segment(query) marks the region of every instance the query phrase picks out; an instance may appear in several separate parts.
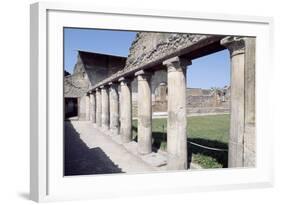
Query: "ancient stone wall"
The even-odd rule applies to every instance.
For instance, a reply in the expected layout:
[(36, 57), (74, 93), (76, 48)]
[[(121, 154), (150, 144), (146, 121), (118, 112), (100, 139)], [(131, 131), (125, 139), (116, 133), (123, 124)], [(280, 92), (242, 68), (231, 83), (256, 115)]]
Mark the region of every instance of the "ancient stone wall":
[(187, 34), (171, 33), (166, 33), (144, 32), (138, 32), (135, 39), (131, 45), (130, 50), (124, 70), (131, 70), (137, 67), (139, 67), (155, 60), (159, 59), (164, 56), (166, 56), (187, 47), (191, 45), (195, 42), (205, 39), (210, 36), (206, 35)]
[[(220, 113), (230, 113), (230, 87), (216, 90), (196, 88), (186, 88), (186, 105), (188, 114), (192, 114), (199, 113), (197, 114)], [(168, 92), (167, 87), (164, 83), (160, 83), (154, 91), (152, 101), (152, 112), (167, 112), (167, 96)], [(137, 92), (133, 99), (133, 116), (137, 118)]]

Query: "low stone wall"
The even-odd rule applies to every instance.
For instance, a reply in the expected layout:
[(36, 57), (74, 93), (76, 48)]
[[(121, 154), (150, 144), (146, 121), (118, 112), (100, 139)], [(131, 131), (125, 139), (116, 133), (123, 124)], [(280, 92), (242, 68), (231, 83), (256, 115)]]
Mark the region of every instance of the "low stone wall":
[(194, 107), (192, 108), (187, 108), (187, 114), (196, 114), (194, 113), (200, 114), (217, 113), (230, 113), (230, 109), (229, 108), (217, 107)]
[[(219, 113), (230, 113), (230, 108), (225, 106), (212, 107), (208, 107), (196, 106), (198, 107), (192, 106), (194, 107), (187, 107), (187, 114), (200, 114)], [(157, 102), (153, 105), (152, 106), (152, 111), (155, 113), (161, 112), (166, 113), (167, 111), (167, 102)], [(137, 117), (138, 115), (137, 103), (135, 102), (133, 102), (132, 113), (133, 111), (133, 117)]]

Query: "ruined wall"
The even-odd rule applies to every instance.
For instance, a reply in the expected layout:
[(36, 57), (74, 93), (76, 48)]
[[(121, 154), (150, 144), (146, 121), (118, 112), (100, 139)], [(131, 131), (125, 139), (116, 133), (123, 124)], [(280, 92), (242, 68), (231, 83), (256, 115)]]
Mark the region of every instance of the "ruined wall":
[[(127, 58), (115, 56), (79, 51), (79, 54), (77, 58), (77, 62), (74, 69), (74, 74), (80, 74), (82, 79), (84, 79), (87, 83), (88, 88), (101, 82), (106, 78), (110, 76), (110, 78), (118, 75), (123, 72), (128, 70), (130, 71), (143, 65), (147, 65), (148, 63), (156, 61), (162, 58), (183, 50), (191, 46), (196, 47), (195, 44), (199, 46), (198, 42), (204, 42), (211, 41), (215, 36), (190, 34), (143, 32), (139, 32), (131, 45), (129, 54)], [(167, 98), (163, 95), (168, 93), (167, 92), (162, 85), (167, 83), (167, 74), (166, 70), (156, 70), (151, 79), (152, 101), (152, 108), (153, 112), (165, 112), (167, 109)], [(195, 103), (199, 103), (201, 107), (207, 107), (207, 104), (214, 104), (211, 97), (194, 97), (194, 99), (186, 99), (190, 102), (189, 107), (196, 107)], [(137, 112), (137, 77), (132, 82), (132, 95), (133, 115), (136, 116)], [(85, 117), (85, 100), (83, 95), (80, 99), (79, 111), (81, 119)], [(204, 93), (198, 93), (197, 95), (204, 96)], [(151, 67), (153, 69), (160, 65), (155, 65)]]
[[(189, 34), (144, 32), (139, 32), (131, 45), (129, 54), (126, 63), (126, 65), (123, 70), (125, 72), (133, 70), (136, 68), (143, 66), (169, 55), (196, 44), (210, 38), (210, 41), (214, 36)], [(218, 96), (212, 95), (210, 90), (206, 89), (187, 89), (187, 101), (188, 113), (197, 113), (220, 112), (229, 112), (229, 104), (226, 99), (224, 103)], [(155, 72), (151, 79), (152, 101), (152, 108), (153, 112), (167, 112), (167, 97), (163, 96), (168, 92), (164, 86), (167, 81), (167, 74), (166, 70), (160, 70)], [(133, 93), (132, 97), (133, 111), (133, 116), (137, 116), (137, 82), (136, 79), (132, 82), (132, 89)], [(149, 69), (153, 71), (153, 66)]]
[[(216, 90), (196, 88), (186, 88), (186, 92), (187, 114), (197, 114), (220, 113), (230, 113), (230, 88), (229, 87), (225, 88)], [(157, 87), (153, 91), (152, 112), (167, 112), (167, 93), (168, 95), (167, 85), (164, 83), (159, 83)], [(133, 100), (133, 116), (137, 118), (137, 99), (136, 96)], [(133, 95), (137, 96), (137, 92)]]
[(78, 112), (79, 120), (86, 120), (86, 103), (85, 96), (90, 87), (95, 84), (109, 76), (121, 70), (125, 66), (126, 58), (122, 57), (94, 53), (83, 51), (78, 51), (77, 60), (72, 75), (65, 76), (64, 81), (64, 97), (67, 98), (74, 98), (72, 97), (78, 98)]
[(154, 61), (157, 61), (157, 59), (161, 59), (162, 57), (170, 55), (185, 48), (190, 46), (199, 41), (211, 37), (207, 35), (186, 34), (174, 33), (142, 32), (138, 32), (135, 39), (132, 43), (130, 48), (129, 53), (124, 70), (133, 70), (133, 69)]
[(229, 113), (230, 111), (230, 90), (229, 88), (225, 89), (211, 90), (212, 89), (188, 88), (186, 94), (187, 109), (187, 113), (191, 114), (198, 113)]
[(64, 77), (64, 97), (67, 98), (77, 98), (82, 96), (87, 92), (89, 85), (89, 81), (83, 72), (80, 72), (70, 75)]

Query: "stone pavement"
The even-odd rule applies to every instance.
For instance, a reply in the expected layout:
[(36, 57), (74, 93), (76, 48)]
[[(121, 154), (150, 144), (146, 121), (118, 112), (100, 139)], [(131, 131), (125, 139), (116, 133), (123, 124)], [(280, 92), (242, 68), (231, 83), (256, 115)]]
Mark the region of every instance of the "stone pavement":
[(155, 167), (153, 167), (137, 156), (129, 152), (123, 145), (119, 144), (108, 135), (103, 133), (90, 122), (86, 121), (65, 121), (65, 175), (76, 175), (97, 174), (120, 173), (140, 173), (160, 170)]

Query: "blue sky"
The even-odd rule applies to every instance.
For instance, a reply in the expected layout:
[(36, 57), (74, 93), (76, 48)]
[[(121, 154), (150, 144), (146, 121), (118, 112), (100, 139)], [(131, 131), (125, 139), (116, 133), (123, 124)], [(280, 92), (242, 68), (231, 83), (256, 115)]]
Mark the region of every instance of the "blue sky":
[[(65, 70), (72, 73), (77, 57), (77, 50), (82, 50), (95, 52), (123, 56), (127, 56), (129, 51), (130, 46), (135, 37), (136, 32), (122, 31), (102, 30), (90, 29), (64, 28), (64, 60)], [(187, 83), (188, 87), (208, 88), (215, 87), (222, 87), (229, 84), (230, 80), (230, 65), (229, 54), (227, 50), (224, 50), (192, 61), (192, 64), (187, 71)]]

